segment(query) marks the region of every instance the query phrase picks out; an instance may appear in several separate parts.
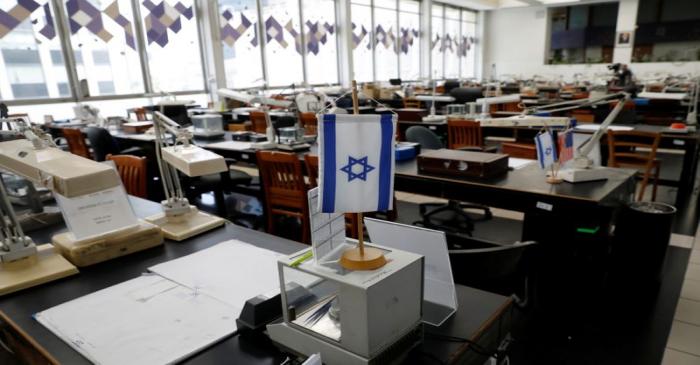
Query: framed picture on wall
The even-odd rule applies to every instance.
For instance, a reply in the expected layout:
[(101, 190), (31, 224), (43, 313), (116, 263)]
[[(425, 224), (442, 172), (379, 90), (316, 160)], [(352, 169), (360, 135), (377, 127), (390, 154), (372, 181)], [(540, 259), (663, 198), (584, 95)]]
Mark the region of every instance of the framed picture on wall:
[(620, 32), (617, 32), (616, 41), (616, 46), (619, 47), (631, 47), (633, 42), (633, 35), (634, 33), (630, 31), (624, 31)]

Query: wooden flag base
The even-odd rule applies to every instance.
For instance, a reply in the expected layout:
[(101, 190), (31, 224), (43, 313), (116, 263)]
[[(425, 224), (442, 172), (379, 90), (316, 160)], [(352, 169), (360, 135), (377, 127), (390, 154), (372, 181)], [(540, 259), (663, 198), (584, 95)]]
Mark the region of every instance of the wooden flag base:
[(345, 251), (340, 259), (340, 263), (342, 267), (348, 270), (374, 270), (383, 267), (387, 262), (381, 250), (370, 247), (364, 247), (364, 254), (361, 254), (359, 246)]
[(556, 177), (549, 176), (551, 177), (547, 177), (546, 182), (550, 184), (561, 184), (563, 181), (563, 179)]

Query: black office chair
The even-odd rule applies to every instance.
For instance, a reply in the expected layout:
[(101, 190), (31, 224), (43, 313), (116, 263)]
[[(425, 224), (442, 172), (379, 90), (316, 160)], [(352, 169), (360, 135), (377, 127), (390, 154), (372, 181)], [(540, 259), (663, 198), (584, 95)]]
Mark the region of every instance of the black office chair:
[(115, 155), (133, 155), (141, 157), (149, 157), (144, 149), (140, 147), (131, 147), (126, 149), (122, 149), (117, 141), (105, 128), (97, 127), (87, 127), (86, 132), (88, 140), (93, 151), (93, 154), (95, 161), (101, 162), (106, 160), (106, 156), (110, 154)]
[(446, 94), (450, 94), (450, 92), (454, 89), (461, 87), (461, 84), (459, 80), (455, 80), (449, 79), (451, 80), (446, 80), (444, 84), (444, 93)]
[(483, 88), (479, 87), (459, 87), (451, 90), (449, 94), (456, 99), (455, 100), (454, 103), (459, 104), (470, 102), (474, 102), (478, 99), (484, 97), (483, 92)]
[(517, 242), (511, 245), (499, 245), (494, 247), (470, 249), (458, 249), (450, 248), (449, 253), (451, 266), (455, 283), (505, 295), (512, 295), (520, 308), (527, 306), (530, 300), (531, 287), (529, 278), (530, 270), (530, 263), (533, 259), (533, 251), (537, 242), (531, 241), (526, 242)]
[(226, 203), (224, 193), (231, 193), (235, 192), (251, 196), (260, 197), (259, 181), (254, 182), (254, 178), (246, 172), (230, 167), (235, 164), (236, 160), (229, 158), (224, 158), (230, 170), (217, 174), (213, 174), (189, 178), (184, 178), (188, 199), (194, 201), (200, 195), (206, 193), (213, 192), (217, 213), (221, 217), (227, 218), (229, 213), (226, 209)]
[[(464, 233), (471, 237), (474, 227), (474, 222), (482, 221), (491, 219), (493, 215), (489, 208), (482, 205), (462, 203), (455, 200), (449, 200), (446, 204), (440, 203), (423, 203), (419, 205), (419, 210), (422, 220), (414, 222), (413, 224), (443, 231), (447, 233), (459, 234)], [(440, 149), (445, 147), (437, 135), (427, 128), (422, 126), (412, 126), (406, 130), (406, 137), (407, 141), (417, 143), (421, 145), (421, 149)], [(484, 214), (479, 217), (475, 217), (464, 211), (464, 209), (474, 209), (483, 210)], [(447, 219), (437, 219), (443, 213), (450, 213), (453, 215)]]

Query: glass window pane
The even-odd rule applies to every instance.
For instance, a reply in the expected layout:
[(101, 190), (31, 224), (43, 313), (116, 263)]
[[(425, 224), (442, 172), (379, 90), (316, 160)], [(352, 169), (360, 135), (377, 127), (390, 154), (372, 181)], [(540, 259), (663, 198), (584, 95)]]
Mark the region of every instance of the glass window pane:
[(476, 31), (476, 23), (462, 22), (461, 36), (459, 48), (461, 65), (460, 72), (460, 76), (463, 78), (471, 78), (475, 77), (475, 52), (474, 48)]
[(89, 95), (95, 96), (144, 93), (144, 88), (142, 71), (135, 36), (132, 7), (130, 0), (66, 0), (64, 4), (71, 34), (71, 42), (76, 60), (80, 59), (80, 63), (76, 62), (78, 78), (87, 81)]
[(142, 0), (140, 9), (147, 46), (147, 52), (150, 74), (153, 86), (154, 92), (170, 92), (203, 90), (204, 82), (197, 24), (195, 14), (194, 0)]
[[(632, 62), (677, 62), (700, 61), (700, 14), (700, 2), (684, 0), (640, 0), (634, 37), (618, 33), (618, 45), (633, 43), (633, 49)], [(612, 10), (602, 9), (591, 17), (604, 13), (612, 14)], [(603, 53), (607, 52), (603, 48)]]
[[(394, 9), (394, 11), (397, 7), (397, 5), (396, 0), (374, 0), (374, 7), (377, 8)], [(377, 20), (375, 17), (375, 22), (377, 22)]]
[(55, 28), (56, 20), (53, 9), (47, 0), (28, 2), (4, 0), (0, 5), (0, 9), (7, 15), (0, 20), (0, 75), (0, 100), (11, 100), (35, 98), (54, 98), (71, 96), (67, 86), (68, 80), (62, 54), (60, 41)]
[(400, 0), (399, 3), (399, 7), (400, 11), (405, 12), (409, 12), (418, 14), (419, 12), (420, 14), (420, 3), (419, 1), (407, 0)]
[(476, 23), (477, 12), (466, 10), (462, 10), (462, 21)]
[(371, 8), (367, 6), (351, 4), (352, 22), (352, 36), (354, 79), (359, 82), (369, 82), (373, 81), (373, 72), (372, 36), (371, 32), (372, 28), (371, 21)]
[[(420, 15), (416, 13), (400, 11), (399, 16), (400, 31), (399, 36), (400, 72), (400, 77), (404, 80), (418, 80), (420, 77)], [(420, 4), (416, 1), (402, 0), (400, 5), (403, 9), (403, 4), (407, 3)], [(413, 6), (407, 6), (408, 9)]]
[[(445, 21), (445, 33), (442, 46), (445, 65), (445, 78), (458, 78), (460, 71), (459, 72), (460, 61), (458, 53), (458, 49), (460, 36), (460, 22), (457, 20), (447, 18)], [(457, 10), (457, 16), (459, 13)]]
[(258, 17), (256, 0), (219, 0), (220, 20), (219, 20), (226, 78), (226, 84), (228, 88), (246, 88), (260, 86), (264, 84), (260, 46), (257, 35)]
[(396, 27), (397, 29), (396, 18), (397, 14), (396, 10), (391, 10), (374, 7), (375, 31), (374, 33), (376, 78), (377, 81), (386, 81), (392, 78), (398, 78), (398, 58), (396, 50)]
[(460, 20), (460, 13), (459, 9), (454, 8), (447, 6), (449, 7), (445, 7), (445, 18), (447, 19)]
[(302, 54), (302, 46), (299, 22), (299, 9), (297, 0), (262, 0), (262, 15), (265, 20), (264, 32), (266, 41), (265, 46), (268, 82), (270, 87), (296, 85), (303, 85)]
[(334, 84), (338, 83), (337, 54), (337, 27), (335, 21), (335, 0), (303, 0), (303, 12), (306, 29), (307, 54), (306, 55), (308, 83), (313, 85), (320, 84)]
[(431, 38), (431, 78), (437, 78), (439, 79), (444, 77), (443, 48), (443, 33), (444, 27), (442, 7), (441, 5), (432, 5), (432, 15)]

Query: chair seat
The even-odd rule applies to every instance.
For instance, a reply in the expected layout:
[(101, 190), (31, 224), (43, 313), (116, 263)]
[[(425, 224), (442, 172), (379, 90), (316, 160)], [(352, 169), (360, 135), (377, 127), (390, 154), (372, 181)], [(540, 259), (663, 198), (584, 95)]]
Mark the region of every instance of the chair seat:
[[(191, 185), (196, 189), (215, 186), (222, 183), (222, 178), (220, 174), (210, 174), (193, 179)], [(229, 172), (230, 185), (250, 185), (254, 177), (243, 171), (235, 169), (230, 169)], [(222, 186), (223, 189), (227, 188), (227, 186)]]

